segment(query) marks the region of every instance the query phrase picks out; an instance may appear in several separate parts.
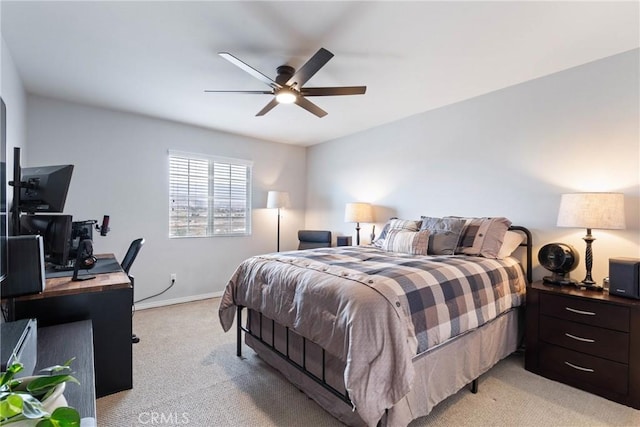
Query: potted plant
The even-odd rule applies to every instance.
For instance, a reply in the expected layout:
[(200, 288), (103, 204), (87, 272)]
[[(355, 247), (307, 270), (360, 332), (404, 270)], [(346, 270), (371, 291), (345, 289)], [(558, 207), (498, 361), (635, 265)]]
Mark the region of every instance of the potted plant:
[(28, 377), (15, 378), (16, 374), (24, 369), (20, 362), (13, 362), (0, 376), (0, 426), (21, 427), (25, 426), (50, 427), (80, 427), (80, 417), (77, 410), (68, 406), (63, 394), (66, 382), (79, 382), (71, 375), (70, 365), (73, 358), (61, 366), (59, 365), (41, 370), (45, 374)]

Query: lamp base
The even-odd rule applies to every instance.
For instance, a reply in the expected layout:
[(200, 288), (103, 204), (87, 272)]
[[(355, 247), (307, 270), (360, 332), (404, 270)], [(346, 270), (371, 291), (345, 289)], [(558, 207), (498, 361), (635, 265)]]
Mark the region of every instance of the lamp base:
[(584, 282), (579, 282), (575, 284), (578, 288), (583, 290), (598, 291), (603, 291), (604, 287), (593, 282), (588, 282), (582, 281)]
[(578, 283), (576, 281), (571, 279), (568, 273), (556, 273), (554, 272), (552, 276), (547, 276), (543, 277), (543, 283), (551, 285), (562, 286), (574, 286)]

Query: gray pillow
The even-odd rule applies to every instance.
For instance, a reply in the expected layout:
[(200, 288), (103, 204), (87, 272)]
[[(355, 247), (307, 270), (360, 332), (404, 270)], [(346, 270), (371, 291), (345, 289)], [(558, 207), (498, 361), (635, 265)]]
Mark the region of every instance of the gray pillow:
[(461, 233), (465, 224), (465, 220), (457, 218), (440, 218), (421, 216), (422, 224), (420, 230), (429, 230), (430, 234), (428, 248), (428, 254), (433, 255), (453, 255), (458, 245)]

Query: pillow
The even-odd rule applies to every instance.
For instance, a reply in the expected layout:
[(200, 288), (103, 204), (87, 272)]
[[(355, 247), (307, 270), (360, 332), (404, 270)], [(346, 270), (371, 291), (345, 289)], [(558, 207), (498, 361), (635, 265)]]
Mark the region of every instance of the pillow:
[(519, 246), (524, 240), (524, 236), (520, 233), (512, 231), (507, 231), (505, 234), (503, 243), (498, 253), (497, 259), (503, 259), (510, 256)]
[(415, 231), (419, 231), (420, 227), (420, 221), (409, 220), (405, 220), (394, 218), (389, 221), (389, 230), (396, 230)]
[(387, 221), (383, 227), (383, 228), (377, 239), (372, 243), (376, 246), (376, 242), (380, 242), (380, 248), (382, 244), (382, 243), (386, 237), (390, 227), (390, 224), (391, 220), (397, 219), (396, 217), (392, 217), (389, 221)]
[(395, 252), (399, 252), (414, 255), (427, 255), (427, 250), (429, 239), (429, 230), (419, 231), (408, 231), (400, 229), (390, 229), (384, 241), (382, 249), (386, 251)]
[(395, 217), (392, 217), (384, 226), (380, 234), (377, 239), (373, 243), (373, 245), (379, 248), (383, 248), (384, 242), (388, 232), (393, 229), (399, 229), (409, 231), (418, 231), (420, 227), (420, 222), (411, 220), (402, 220)]
[(505, 234), (511, 223), (507, 218), (501, 217), (483, 217), (481, 218), (467, 218), (461, 234), (456, 253), (479, 256), (496, 259), (503, 243)]
[(422, 224), (420, 230), (429, 230), (430, 234), (428, 248), (428, 255), (454, 255), (461, 233), (466, 221), (460, 218), (438, 218), (422, 216)]

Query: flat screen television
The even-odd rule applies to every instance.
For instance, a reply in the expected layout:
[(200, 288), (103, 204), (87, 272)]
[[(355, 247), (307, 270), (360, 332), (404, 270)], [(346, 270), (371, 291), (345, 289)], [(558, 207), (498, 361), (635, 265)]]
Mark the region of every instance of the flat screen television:
[(20, 188), (20, 210), (27, 213), (44, 212), (50, 212), (59, 213), (63, 212), (74, 166), (72, 165), (57, 165), (55, 166), (47, 166), (22, 168), (21, 182), (26, 183), (26, 187)]
[(69, 262), (70, 245), (72, 230), (72, 215), (52, 215), (31, 214), (20, 216), (20, 235), (39, 235), (43, 237), (44, 241), (44, 249), (45, 261), (52, 264), (60, 266), (67, 266)]

